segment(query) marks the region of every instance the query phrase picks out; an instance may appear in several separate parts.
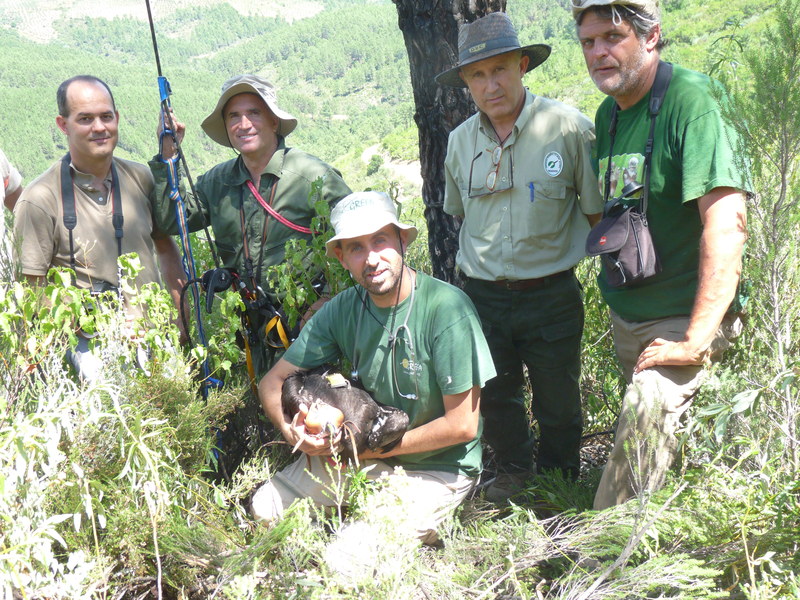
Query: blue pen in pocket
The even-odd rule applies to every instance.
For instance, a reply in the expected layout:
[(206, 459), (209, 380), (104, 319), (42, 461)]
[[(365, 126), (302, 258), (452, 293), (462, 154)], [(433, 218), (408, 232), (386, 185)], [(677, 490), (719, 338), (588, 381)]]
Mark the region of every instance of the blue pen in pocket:
[(534, 204), (535, 199), (535, 195), (534, 184), (533, 182), (529, 182), (528, 186), (530, 191), (530, 202)]

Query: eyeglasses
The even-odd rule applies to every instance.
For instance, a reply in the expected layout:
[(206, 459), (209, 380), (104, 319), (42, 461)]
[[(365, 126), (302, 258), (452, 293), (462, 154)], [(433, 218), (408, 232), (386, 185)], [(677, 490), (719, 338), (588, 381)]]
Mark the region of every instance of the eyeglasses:
[[(491, 168), (486, 177), (483, 191), (473, 192), (473, 180), (475, 163), (483, 156), (483, 151), (478, 153), (473, 159), (470, 168), (468, 195), (472, 198), (493, 194), (493, 193), (507, 190), (513, 187), (513, 154), (510, 147), (508, 153), (509, 168), (507, 182), (505, 178), (500, 178), (501, 184), (498, 188), (498, 183), (499, 173), (504, 152), (504, 147), (498, 144), (491, 152)], [(477, 190), (481, 189), (479, 186), (474, 186)]]
[(490, 191), (494, 191), (503, 151), (503, 147), (499, 145), (492, 151), (492, 164), (496, 167), (487, 174), (486, 182), (486, 186)]
[[(393, 381), (397, 394), (404, 399), (413, 400), (417, 400), (419, 396), (417, 373), (419, 366), (417, 362), (409, 327), (405, 323), (396, 329), (395, 333), (390, 337), (389, 341), (391, 352), (391, 366), (393, 374)], [(401, 391), (397, 376), (397, 372), (399, 367), (412, 374), (414, 385), (414, 393), (405, 394)], [(398, 354), (401, 358), (398, 364)], [(398, 352), (398, 345), (402, 348)]]

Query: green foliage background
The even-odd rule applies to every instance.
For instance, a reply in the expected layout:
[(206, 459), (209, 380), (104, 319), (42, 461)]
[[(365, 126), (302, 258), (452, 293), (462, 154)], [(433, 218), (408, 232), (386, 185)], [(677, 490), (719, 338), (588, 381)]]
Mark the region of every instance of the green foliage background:
[[(198, 174), (233, 154), (214, 143), (200, 130), (200, 122), (214, 106), (221, 83), (237, 73), (253, 72), (266, 76), (278, 86), (280, 105), (297, 116), (300, 124), (288, 142), (330, 162), (384, 140), (391, 156), (415, 159), (413, 112), (407, 57), (394, 6), (386, 1), (370, 2), (321, 2), (321, 13), (288, 23), (278, 17), (244, 16), (227, 4), (205, 4), (168, 11), (168, 3), (154, 3), (153, 10), (162, 68), (172, 87), (174, 109), (190, 130), (184, 145), (190, 165)], [(155, 132), (159, 103), (154, 55), (143, 0), (135, 15), (110, 19), (73, 15), (65, 9), (53, 25), (56, 36), (46, 43), (32, 41), (19, 33), (19, 23), (6, 16), (5, 27), (0, 27), (0, 81), (1, 146), (29, 182), (66, 151), (63, 136), (55, 126), (55, 90), (59, 82), (80, 72), (96, 75), (111, 85), (121, 117), (120, 155), (144, 162), (156, 152)], [(587, 77), (566, 0), (521, 0), (507, 5), (522, 42), (545, 42), (554, 48), (549, 60), (525, 78), (532, 91), (565, 101), (591, 115), (602, 97)], [(766, 2), (673, 0), (666, 2), (664, 31), (675, 44), (665, 52), (665, 58), (704, 71), (716, 60), (712, 42), (722, 34), (729, 20), (744, 24), (743, 36), (759, 33)], [(365, 175), (366, 167), (344, 162), (345, 174), (352, 179)], [(43, 7), (34, 0), (18, 3), (31, 14)], [(91, 13), (92, 2), (75, 2), (79, 15)]]

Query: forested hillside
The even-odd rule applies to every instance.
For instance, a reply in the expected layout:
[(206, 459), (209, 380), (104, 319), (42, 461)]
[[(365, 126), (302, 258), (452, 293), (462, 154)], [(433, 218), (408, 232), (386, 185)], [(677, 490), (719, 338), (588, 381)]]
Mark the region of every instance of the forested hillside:
[[(228, 3), (173, 3), (157, 0), (152, 4), (163, 71), (172, 84), (174, 108), (190, 129), (185, 146), (190, 166), (200, 172), (232, 154), (207, 139), (198, 126), (214, 104), (222, 81), (235, 74), (252, 71), (266, 76), (278, 86), (280, 104), (301, 120), (290, 142), (330, 161), (375, 144), (394, 131), (413, 139), (413, 112), (406, 54), (394, 6), (389, 2), (354, 2), (343, 0), (318, 3), (315, 10), (283, 10), (284, 17), (269, 17), (254, 13), (240, 13)], [(72, 2), (52, 22), (53, 36), (46, 43), (28, 38), (33, 27), (21, 27), (23, 11), (31, 17), (50, 5), (38, 0), (24, 0), (0, 19), (0, 64), (2, 123), (0, 144), (28, 181), (65, 151), (63, 136), (55, 127), (55, 90), (59, 82), (77, 73), (92, 73), (107, 81), (113, 89), (122, 118), (120, 155), (144, 161), (154, 154), (158, 98), (155, 63), (144, 0), (120, 4), (121, 17), (92, 17), (94, 2)], [(521, 41), (550, 43), (555, 50), (549, 60), (525, 79), (533, 91), (569, 102), (591, 115), (601, 97), (587, 77), (575, 38), (567, 0), (523, 0), (509, 3), (508, 11), (518, 27)], [(681, 0), (667, 2), (666, 33), (675, 42), (665, 56), (705, 71), (713, 61), (710, 44), (721, 35), (727, 21), (739, 21), (757, 30), (757, 18), (768, 3)], [(354, 163), (342, 163), (347, 172)]]
[[(175, 111), (188, 122), (191, 132), (186, 145), (191, 165), (202, 170), (229, 155), (202, 135), (198, 124), (214, 105), (222, 81), (240, 72), (256, 72), (266, 75), (280, 87), (280, 102), (302, 120), (292, 142), (331, 160), (355, 144), (377, 140), (401, 124), (409, 124), (410, 108), (402, 41), (392, 19), (392, 5), (363, 5), (356, 10), (340, 3), (340, 8), (329, 9), (315, 18), (295, 22), (292, 26), (279, 19), (252, 16), (245, 18), (229, 5), (181, 9), (165, 15), (154, 6), (163, 70), (173, 86)], [(0, 142), (28, 180), (64, 151), (63, 141), (54, 124), (54, 93), (58, 82), (74, 74), (88, 72), (105, 79), (114, 91), (122, 119), (121, 149), (129, 156), (142, 160), (154, 154), (158, 95), (155, 63), (143, 1), (140, 18), (121, 17), (110, 20), (92, 18), (62, 19), (55, 24), (59, 37), (43, 45), (20, 37), (13, 28), (0, 30), (0, 44), (3, 54), (1, 103), (8, 118)], [(13, 118), (22, 111), (27, 115), (24, 119)], [(336, 27), (346, 21), (351, 27)]]

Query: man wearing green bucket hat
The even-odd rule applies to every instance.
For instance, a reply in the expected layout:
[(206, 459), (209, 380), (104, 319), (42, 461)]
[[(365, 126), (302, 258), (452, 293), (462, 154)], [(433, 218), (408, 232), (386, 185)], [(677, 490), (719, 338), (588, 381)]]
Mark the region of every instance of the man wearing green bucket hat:
[[(272, 306), (279, 308), (282, 290), (269, 290), (266, 280), (266, 268), (283, 263), (286, 243), (295, 238), (310, 239), (310, 225), (315, 213), (311, 197), (312, 185), (318, 178), (322, 180), (321, 197), (331, 206), (350, 192), (338, 171), (318, 158), (286, 145), (286, 137), (297, 127), (297, 119), (278, 106), (276, 91), (272, 84), (260, 76), (245, 74), (231, 78), (223, 84), (216, 106), (201, 124), (205, 133), (218, 144), (234, 149), (239, 155), (217, 166), (198, 178), (196, 185), (198, 199), (185, 194), (189, 229), (195, 231), (210, 223), (214, 233), (215, 243), (224, 267), (235, 271), (254, 295), (264, 294)], [(149, 163), (156, 182), (156, 217), (158, 224), (171, 234), (178, 234), (175, 211), (167, 180), (167, 166), (157, 157)], [(261, 376), (271, 365), (277, 352), (265, 333), (266, 318), (260, 319), (253, 315), (252, 330), (259, 333), (250, 341), (255, 376)], [(163, 136), (161, 155), (169, 159), (176, 153), (170, 136)], [(183, 123), (174, 122), (179, 144), (186, 130)]]
[(463, 292), (451, 285), (414, 270), (404, 260), (405, 251), (418, 235), (416, 227), (399, 222), (393, 202), (387, 194), (369, 191), (351, 194), (339, 202), (330, 216), (336, 234), (327, 242), (327, 253), (349, 271), (357, 284), (337, 295), (310, 320), (291, 347), (261, 381), (259, 391), (264, 410), (287, 442), (307, 455), (280, 472), (255, 493), (252, 504), (255, 517), (273, 523), (295, 499), (309, 497), (319, 506), (335, 506), (332, 494), (336, 470), (330, 471), (331, 439), (313, 438), (305, 426), (305, 414), (285, 415), (282, 404), (283, 382), (297, 371), (310, 369), (345, 358), (352, 367), (351, 373), (379, 403), (406, 411), (410, 425), (398, 444), (384, 452), (368, 450), (359, 457), (367, 469), (367, 480), (384, 479), (385, 489), (400, 499), (401, 513), (395, 521), (408, 526), (407, 532), (427, 543), (436, 541), (438, 524), (449, 515), (472, 488), (482, 469), (479, 406), (482, 385), (495, 373), (475, 309)]

